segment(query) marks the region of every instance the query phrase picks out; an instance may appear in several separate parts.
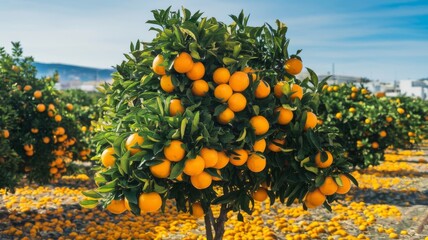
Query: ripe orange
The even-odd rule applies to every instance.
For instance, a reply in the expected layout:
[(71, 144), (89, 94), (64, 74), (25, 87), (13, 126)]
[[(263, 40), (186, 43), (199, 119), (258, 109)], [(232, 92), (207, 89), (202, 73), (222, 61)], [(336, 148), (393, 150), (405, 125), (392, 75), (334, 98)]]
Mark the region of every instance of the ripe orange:
[(230, 158), (230, 163), (235, 166), (241, 166), (247, 162), (248, 158), (248, 152), (246, 150), (242, 149), (234, 149), (233, 151), (238, 154), (239, 155), (237, 155), (233, 153)]
[(34, 155), (34, 151), (33, 150), (25, 152), (26, 155), (30, 157)]
[(270, 85), (265, 81), (263, 80), (261, 80), (255, 91), (255, 97), (260, 99), (268, 97), (271, 91)]
[(37, 134), (39, 131), (39, 129), (35, 128), (31, 128), (31, 132), (34, 134)]
[(249, 85), (249, 79), (248, 75), (244, 72), (240, 71), (235, 71), (231, 76), (229, 80), (229, 84), (233, 90), (233, 91), (237, 92), (241, 92), (245, 90)]
[(40, 99), (42, 96), (42, 92), (40, 90), (36, 90), (33, 94), (34, 98), (36, 99)]
[(292, 120), (294, 115), (292, 111), (283, 107), (279, 107), (274, 110), (277, 112), (279, 112), (279, 116), (277, 122), (281, 125), (285, 125), (289, 124)]
[(160, 79), (160, 85), (163, 91), (170, 93), (171, 92), (175, 89), (175, 87), (172, 82), (171, 77), (170, 75), (163, 75)]
[(72, 111), (74, 107), (71, 103), (67, 103), (66, 105), (66, 109), (69, 111)]
[(337, 114), (336, 112), (335, 118), (339, 120), (342, 118), (342, 114), (343, 113), (339, 112)]
[(195, 157), (196, 158), (186, 160), (185, 163), (183, 171), (184, 173), (190, 176), (198, 175), (202, 173), (203, 172), (205, 167), (205, 163), (204, 159), (200, 156), (199, 155)]
[(252, 195), (253, 199), (256, 201), (262, 202), (266, 200), (268, 197), (267, 190), (265, 188), (261, 187), (259, 187)]
[(42, 141), (43, 139), (43, 143), (47, 144), (52, 140), (48, 137), (43, 137)]
[(337, 184), (331, 176), (327, 176), (329, 177), (326, 177), (324, 182), (319, 188), (320, 192), (325, 195), (332, 195), (337, 192), (338, 186)]
[(247, 100), (244, 95), (243, 95), (240, 93), (234, 93), (228, 100), (228, 107), (234, 112), (239, 112), (243, 110), (244, 110), (247, 105)]
[(164, 59), (162, 55), (158, 54), (154, 59), (152, 64), (152, 68), (155, 73), (159, 75), (164, 75), (166, 74), (165, 67), (163, 66), (159, 66), (163, 63)]
[(209, 90), (209, 88), (208, 83), (204, 80), (197, 80), (192, 83), (192, 88), (191, 90), (193, 95), (202, 97), (206, 95), (206, 94)]
[(168, 160), (163, 158), (162, 163), (155, 165), (153, 165), (149, 167), (151, 172), (153, 175), (154, 176), (158, 178), (165, 178), (169, 177), (171, 170), (171, 162)]
[(220, 102), (225, 102), (232, 96), (233, 92), (232, 88), (227, 84), (221, 84), (217, 86), (214, 91), (214, 96), (218, 99), (222, 101)]
[(384, 130), (382, 130), (379, 134), (380, 138), (381, 136), (382, 138), (387, 136), (387, 132)]
[(131, 211), (131, 208), (129, 202), (127, 198), (124, 198), (124, 202), (126, 210)]
[(182, 52), (175, 58), (173, 66), (176, 72), (181, 73), (186, 73), (192, 70), (194, 63), (192, 58), (191, 55), (185, 52)]
[(169, 110), (170, 114), (170, 116), (176, 116), (178, 114), (183, 114), (185, 110), (182, 104), (180, 99), (172, 99), (170, 102)]
[(371, 145), (373, 149), (378, 149), (379, 148), (379, 144), (376, 142), (372, 142), (372, 145)]
[(358, 88), (354, 86), (351, 88), (351, 91), (355, 93), (358, 92)]
[(405, 113), (405, 110), (403, 108), (399, 107), (398, 109), (397, 107), (397, 111), (400, 115), (401, 114)]
[(200, 203), (193, 203), (192, 206), (192, 214), (195, 218), (199, 218), (205, 215), (205, 214), (202, 207)]
[(139, 196), (138, 203), (140, 209), (142, 213), (156, 212), (157, 211), (161, 208), (162, 204), (162, 199), (160, 195), (156, 192), (151, 192), (149, 193), (143, 193)]
[(185, 154), (186, 153), (184, 148), (182, 146), (183, 142), (182, 142), (178, 140), (172, 140), (169, 146), (164, 147), (164, 150), (163, 150), (165, 158), (173, 162), (177, 162), (182, 160), (184, 158)]
[(257, 73), (256, 75), (255, 70), (250, 67), (246, 66), (248, 67), (245, 67), (242, 71), (248, 74), (248, 73), (252, 73), (251, 74), (252, 81), (256, 81), (257, 79)]
[(255, 116), (250, 119), (250, 124), (253, 128), (255, 132), (256, 135), (262, 135), (268, 132), (269, 128), (269, 123), (265, 117), (258, 115), (260, 116)]
[(219, 123), (223, 124), (227, 124), (233, 119), (235, 115), (233, 111), (229, 108), (227, 108), (217, 116), (219, 117), (217, 118)]
[(5, 139), (9, 138), (10, 135), (9, 130), (5, 129), (6, 130), (2, 130), (2, 134)]
[(305, 199), (305, 203), (309, 203), (312, 206), (316, 207), (320, 206), (325, 202), (326, 198), (326, 197), (323, 193), (322, 195), (321, 191), (318, 189), (315, 190), (311, 192), (308, 192)]
[(216, 165), (212, 166), (217, 169), (221, 169), (223, 168), (229, 163), (230, 159), (225, 152), (221, 151), (222, 152), (217, 152), (218, 156), (218, 160), (216, 164)]
[(293, 101), (296, 97), (297, 98), (301, 100), (303, 96), (303, 91), (302, 87), (296, 84), (293, 84), (291, 88), (291, 92), (293, 92), (291, 96), (290, 97)]
[(113, 147), (109, 147), (102, 152), (101, 157), (101, 162), (106, 168), (111, 167), (115, 164), (116, 158), (114, 155), (114, 149)]
[(265, 139), (261, 139), (256, 141), (255, 142), (253, 146), (253, 151), (258, 152), (264, 152), (266, 148), (266, 141)]
[(213, 74), (213, 79), (215, 83), (220, 84), (224, 84), (228, 83), (231, 75), (230, 74), (229, 70), (227, 68), (221, 67), (216, 69)]
[(325, 152), (327, 155), (327, 160), (324, 162), (323, 163), (321, 159), (322, 153), (320, 152), (318, 152), (315, 157), (315, 164), (320, 168), (326, 168), (330, 166), (333, 162), (333, 158), (332, 154), (328, 151), (325, 151)]
[(37, 105), (36, 108), (38, 112), (44, 112), (46, 110), (46, 106), (43, 104), (41, 103)]
[(26, 91), (30, 91), (32, 88), (32, 86), (31, 85), (27, 85), (23, 87), (25, 88), (22, 90)]
[(31, 144), (25, 144), (23, 147), (24, 150), (28, 152), (29, 151), (33, 151), (34, 149), (33, 145)]
[(302, 70), (303, 66), (302, 61), (296, 58), (291, 58), (286, 61), (284, 67), (287, 73), (288, 73), (292, 75), (296, 75), (300, 73)]
[(279, 98), (283, 96), (284, 94), (282, 88), (283, 90), (284, 83), (285, 82), (281, 81), (277, 83), (274, 88), (274, 93), (275, 97)]
[(190, 71), (186, 73), (187, 78), (189, 78), (191, 80), (197, 80), (202, 79), (205, 74), (205, 67), (202, 62), (195, 62), (191, 70)]
[(313, 113), (311, 112), (307, 112), (307, 116), (304, 128), (304, 130), (308, 130), (310, 128), (315, 128), (315, 127), (317, 124), (317, 116)]
[[(285, 145), (285, 139), (275, 139), (268, 145), (268, 149), (272, 151), (273, 152), (279, 152), (281, 151), (281, 147), (279, 147)], [(279, 144), (281, 146), (278, 146)], [(276, 145), (277, 143), (278, 145)]]
[(389, 116), (387, 118), (386, 116), (386, 121), (389, 123), (393, 121), (393, 118)]
[(115, 214), (120, 214), (126, 211), (125, 201), (122, 199), (118, 200), (112, 200), (110, 204), (108, 205), (106, 209), (112, 213)]
[(216, 150), (207, 148), (205, 148), (205, 147), (201, 149), (200, 154), (203, 159), (204, 159), (205, 163), (205, 168), (209, 168), (213, 167), (217, 164), (218, 160), (218, 153)]
[(134, 148), (134, 146), (143, 144), (144, 140), (144, 138), (138, 135), (140, 134), (137, 133), (132, 133), (127, 139), (125, 146), (128, 151), (130, 151), (131, 155), (137, 154), (136, 153), (141, 151), (142, 150), (138, 148)]
[(263, 156), (254, 153), (250, 155), (247, 161), (247, 166), (249, 170), (256, 173), (260, 172), (264, 170), (266, 166), (266, 158)]
[(339, 177), (342, 183), (342, 185), (341, 187), (339, 183), (338, 186), (338, 188), (336, 192), (336, 193), (341, 194), (346, 194), (351, 188), (351, 183), (350, 179), (346, 176), (342, 174), (340, 174)]
[(357, 110), (353, 107), (350, 107), (349, 110), (350, 113), (355, 113), (356, 111)]
[(57, 122), (61, 122), (62, 120), (62, 116), (60, 115), (55, 115), (54, 121), (55, 120)]
[(65, 129), (62, 127), (57, 127), (54, 133), (56, 135), (64, 135), (65, 133)]
[(204, 170), (203, 172), (197, 175), (194, 175), (190, 177), (191, 181), (191, 184), (197, 189), (205, 189), (209, 187), (211, 185), (212, 181), (212, 176), (206, 172)]
[(58, 173), (58, 168), (54, 167), (51, 167), (50, 170), (50, 174), (53, 174), (51, 175)]

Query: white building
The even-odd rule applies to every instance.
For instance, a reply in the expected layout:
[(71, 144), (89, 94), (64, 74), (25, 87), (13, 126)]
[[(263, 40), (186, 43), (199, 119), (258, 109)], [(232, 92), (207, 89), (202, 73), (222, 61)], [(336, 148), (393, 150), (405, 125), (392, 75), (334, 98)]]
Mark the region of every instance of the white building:
[(407, 96), (414, 97), (418, 97), (423, 99), (426, 100), (428, 95), (428, 79), (426, 78), (427, 79), (414, 80), (410, 79), (402, 80), (399, 81), (399, 85), (400, 93)]

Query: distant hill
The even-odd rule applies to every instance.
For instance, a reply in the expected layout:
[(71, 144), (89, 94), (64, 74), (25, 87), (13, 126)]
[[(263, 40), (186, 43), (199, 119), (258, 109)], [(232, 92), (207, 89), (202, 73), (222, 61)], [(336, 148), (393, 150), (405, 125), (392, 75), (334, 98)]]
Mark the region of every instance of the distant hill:
[(65, 83), (63, 82), (78, 81), (82, 82), (95, 81), (107, 81), (111, 80), (111, 75), (114, 71), (114, 69), (102, 69), (86, 67), (78, 66), (63, 64), (51, 64), (35, 62), (34, 65), (37, 69), (38, 72), (36, 77), (40, 77), (52, 75), (56, 72), (58, 72), (60, 77), (60, 82)]

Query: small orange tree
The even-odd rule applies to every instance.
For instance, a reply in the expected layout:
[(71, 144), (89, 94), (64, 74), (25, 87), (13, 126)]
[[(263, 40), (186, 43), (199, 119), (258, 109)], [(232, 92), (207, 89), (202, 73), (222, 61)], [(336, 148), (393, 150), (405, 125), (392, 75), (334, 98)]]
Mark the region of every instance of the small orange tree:
[[(287, 49), (290, 40), (285, 37), (287, 27), (277, 20), (275, 28), (268, 24), (258, 27), (247, 26), (248, 18), (241, 12), (238, 17), (232, 15), (233, 23), (227, 25), (212, 18), (204, 18), (199, 11), (192, 15), (188, 9), (174, 12), (169, 9), (153, 11), (154, 19), (147, 22), (157, 26), (152, 28), (158, 35), (150, 42), (131, 44), (131, 54), (125, 54), (126, 60), (117, 66), (117, 72), (113, 74), (113, 83), (104, 85), (102, 90), (106, 97), (102, 105), (103, 117), (96, 127), (97, 156), (93, 159), (100, 162), (95, 178), (98, 188), (83, 193), (89, 198), (81, 202), (82, 207), (93, 207), (100, 203), (113, 213), (118, 214), (128, 210), (135, 214), (154, 212), (164, 207), (166, 199), (174, 199), (178, 210), (192, 213), (196, 216), (205, 216), (207, 239), (221, 239), (228, 211), (238, 212), (238, 218), (242, 219), (241, 211), (251, 213), (255, 201), (263, 201), (269, 197), (272, 203), (278, 200), (289, 205), (295, 202), (303, 203), (304, 207), (312, 208), (323, 205), (328, 208), (337, 194), (344, 194), (350, 190), (352, 177), (349, 173), (350, 164), (342, 157), (342, 148), (334, 141), (336, 134), (333, 129), (317, 125), (317, 112), (322, 81), (309, 69), (310, 77), (300, 81), (294, 76), (301, 72), (303, 65), (298, 53), (290, 55)], [(220, 205), (220, 214), (216, 219), (210, 210), (213, 205)]]
[[(15, 176), (25, 174), (30, 181), (36, 181), (40, 183), (45, 183), (52, 179), (56, 179), (66, 172), (66, 168), (67, 164), (73, 157), (68, 150), (73, 145), (80, 139), (79, 134), (72, 111), (67, 109), (66, 104), (61, 101), (60, 92), (54, 89), (54, 84), (58, 81), (58, 76), (48, 77), (41, 79), (36, 79), (36, 69), (33, 65), (33, 59), (30, 57), (23, 57), (23, 52), (19, 43), (12, 43), (13, 47), (12, 54), (9, 54), (2, 48), (0, 52), (0, 80), (8, 90), (7, 94), (2, 95), (2, 105), (15, 110), (15, 115), (12, 120), (14, 124), (13, 126), (6, 126), (10, 134), (9, 141), (10, 146), (20, 157), (15, 160), (19, 163), (17, 171), (12, 171), (9, 173)], [(24, 161), (19, 162), (19, 158)], [(4, 154), (2, 150), (0, 154)]]

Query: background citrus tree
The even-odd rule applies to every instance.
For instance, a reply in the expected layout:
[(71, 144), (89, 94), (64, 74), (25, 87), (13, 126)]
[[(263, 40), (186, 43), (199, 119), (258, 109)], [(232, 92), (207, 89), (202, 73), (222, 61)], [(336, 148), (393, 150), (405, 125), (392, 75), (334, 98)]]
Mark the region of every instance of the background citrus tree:
[[(192, 14), (186, 9), (176, 12), (169, 9), (153, 11), (154, 19), (149, 21), (158, 35), (150, 42), (130, 44), (130, 54), (125, 54), (126, 60), (116, 67), (118, 71), (113, 74), (113, 83), (104, 85), (102, 91), (106, 98), (101, 101), (102, 117), (96, 125), (97, 156), (93, 158), (100, 164), (94, 177), (99, 188), (84, 192), (88, 198), (80, 203), (85, 207), (94, 207), (100, 203), (113, 213), (118, 214), (128, 210), (135, 214), (154, 212), (165, 207), (165, 200), (174, 199), (178, 210), (191, 213), (196, 217), (204, 216), (208, 238), (220, 239), (224, 232), (224, 225), (229, 211), (238, 212), (238, 218), (242, 219), (241, 211), (251, 213), (255, 201), (263, 201), (269, 197), (272, 203), (278, 200), (289, 205), (298, 201), (305, 207), (312, 208), (323, 205), (328, 208), (338, 194), (345, 194), (351, 187), (350, 165), (343, 156), (343, 150), (335, 140), (337, 132), (333, 127), (317, 126), (317, 114), (321, 89), (325, 81), (319, 81), (317, 75), (309, 69), (310, 77), (300, 81), (294, 76), (301, 72), (303, 65), (298, 52), (294, 55), (288, 52), (289, 39), (285, 36), (288, 27), (277, 20), (275, 28), (267, 24), (258, 27), (248, 26), (248, 18), (242, 13), (237, 16), (231, 15), (233, 22), (228, 25), (213, 18), (202, 17), (200, 11)], [(220, 208), (218, 216), (214, 216), (211, 208), (216, 206)]]
[(346, 156), (353, 165), (365, 168), (371, 165), (378, 165), (380, 161), (384, 161), (384, 152), (388, 147), (401, 148), (413, 148), (423, 139), (427, 132), (425, 114), (426, 116), (426, 101), (419, 99), (413, 99), (408, 97), (390, 98), (385, 97), (384, 94), (374, 94), (369, 91), (363, 86), (357, 86), (350, 84), (343, 84), (341, 85), (324, 86), (324, 93), (321, 97), (323, 113), (321, 117), (324, 125), (336, 127), (341, 131), (340, 137), (341, 142), (346, 151)]
[(66, 167), (73, 157), (68, 149), (80, 140), (80, 132), (75, 123), (75, 117), (70, 106), (62, 101), (60, 92), (54, 89), (54, 85), (58, 80), (58, 75), (41, 79), (36, 78), (36, 71), (31, 57), (24, 57), (22, 49), (19, 43), (12, 43), (13, 47), (12, 54), (8, 54), (2, 47), (0, 54), (0, 78), (4, 87), (8, 90), (8, 94), (2, 94), (2, 105), (9, 109), (8, 112), (13, 108), (15, 115), (7, 117), (9, 122), (13, 122), (14, 126), (6, 126), (10, 134), (9, 138), (10, 148), (20, 156), (15, 162), (19, 162), (17, 171), (11, 171), (10, 174), (17, 176), (25, 174), (30, 181), (36, 181), (40, 183), (45, 183), (52, 179), (58, 179), (62, 174), (66, 172)]

